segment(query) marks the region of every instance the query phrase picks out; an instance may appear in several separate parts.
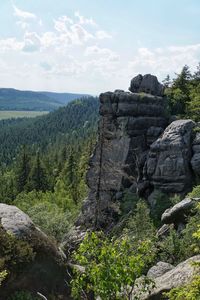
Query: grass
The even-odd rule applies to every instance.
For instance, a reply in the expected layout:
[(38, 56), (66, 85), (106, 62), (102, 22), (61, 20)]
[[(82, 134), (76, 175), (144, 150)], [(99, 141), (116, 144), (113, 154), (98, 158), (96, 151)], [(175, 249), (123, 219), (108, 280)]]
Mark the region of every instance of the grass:
[(17, 118), (24, 118), (22, 117), (32, 118), (34, 117), (43, 115), (48, 113), (48, 111), (8, 111), (4, 110), (6, 111), (0, 111), (0, 120), (6, 119)]

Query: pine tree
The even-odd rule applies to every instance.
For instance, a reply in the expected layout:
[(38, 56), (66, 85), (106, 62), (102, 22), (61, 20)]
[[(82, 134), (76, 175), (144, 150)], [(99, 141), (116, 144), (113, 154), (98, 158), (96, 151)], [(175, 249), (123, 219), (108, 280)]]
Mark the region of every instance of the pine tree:
[(36, 155), (35, 161), (30, 172), (29, 181), (29, 185), (28, 183), (29, 190), (44, 191), (48, 190), (49, 187), (47, 173), (45, 168), (41, 160), (39, 150)]
[(27, 150), (26, 146), (24, 145), (21, 150), (21, 153), (19, 154), (19, 158), (16, 171), (16, 186), (18, 193), (23, 192), (27, 184), (30, 171), (30, 157)]

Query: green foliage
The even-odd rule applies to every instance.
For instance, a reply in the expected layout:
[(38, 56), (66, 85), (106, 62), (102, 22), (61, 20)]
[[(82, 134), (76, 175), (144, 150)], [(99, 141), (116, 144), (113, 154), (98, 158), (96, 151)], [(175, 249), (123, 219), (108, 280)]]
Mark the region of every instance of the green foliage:
[(151, 212), (151, 216), (153, 220), (155, 226), (158, 227), (161, 225), (161, 217), (164, 211), (171, 206), (173, 206), (174, 202), (176, 198), (171, 199), (167, 194), (165, 194), (158, 190), (157, 189), (154, 193), (152, 207)]
[(67, 210), (62, 207), (61, 202), (58, 197), (57, 199), (58, 194), (50, 192), (43, 193), (43, 192), (32, 191), (28, 193), (22, 192), (24, 193), (19, 194), (14, 202), (14, 204), (18, 207), (23, 211), (28, 214), (35, 224), (47, 234), (55, 238), (56, 240), (61, 241), (63, 237), (68, 231), (78, 213), (78, 209), (73, 202), (69, 205)]
[(101, 233), (92, 232), (92, 233), (87, 234), (84, 240), (80, 245), (76, 253), (74, 253), (73, 258), (74, 262), (84, 267), (86, 270), (82, 273), (75, 268), (74, 269), (74, 278), (71, 283), (72, 285), (72, 294), (75, 299), (86, 299), (86, 295), (93, 294), (95, 298), (98, 296), (105, 300), (116, 299), (129, 299), (130, 294), (137, 278), (141, 276), (153, 259), (153, 254), (151, 251), (151, 244), (149, 240), (138, 244), (132, 244), (129, 238), (126, 236), (119, 239), (113, 239), (111, 240)]
[(168, 294), (167, 292), (167, 296), (169, 300), (199, 300), (200, 298), (200, 276), (194, 276), (193, 280), (188, 284), (181, 287), (176, 288), (172, 289)]
[(4, 279), (7, 274), (9, 275), (12, 271), (19, 272), (20, 272), (24, 265), (33, 260), (35, 255), (32, 248), (27, 242), (20, 240), (16, 239), (13, 235), (8, 233), (1, 227), (0, 228), (0, 246), (1, 244), (0, 251), (0, 268), (1, 280)]
[(194, 187), (193, 188), (192, 193), (191, 191), (188, 195), (188, 197), (195, 198), (200, 198), (200, 185), (198, 185)]
[(19, 154), (17, 163), (16, 174), (16, 188), (19, 193), (23, 191), (25, 188), (28, 182), (28, 179), (30, 171), (30, 157), (27, 150), (26, 146), (23, 146)]
[(198, 64), (197, 69), (192, 75), (188, 67), (189, 66), (185, 65), (180, 73), (181, 74), (177, 74), (176, 78), (171, 81), (168, 77), (166, 80), (166, 85), (165, 83), (166, 88), (165, 93), (168, 99), (169, 103), (170, 110), (172, 114), (178, 115), (184, 118), (191, 118), (196, 121), (199, 121), (200, 117), (200, 89), (199, 68)]
[(49, 186), (47, 174), (46, 170), (41, 160), (39, 150), (36, 155), (36, 157), (29, 174), (28, 179), (27, 187), (29, 191), (34, 190), (39, 191), (43, 191), (43, 192), (49, 189)]
[[(200, 298), (200, 278), (199, 271), (200, 264), (196, 264), (196, 275), (195, 275), (190, 283), (186, 284), (183, 286), (172, 289), (169, 293), (166, 294), (169, 300), (199, 300)], [(193, 236), (199, 243), (200, 246), (200, 225), (198, 225), (198, 227), (197, 231), (193, 233)], [(200, 249), (199, 247), (198, 252)], [(199, 209), (200, 211), (200, 206)]]
[(120, 200), (120, 207), (121, 215), (123, 215), (127, 214), (131, 211), (133, 211), (136, 207), (137, 203), (139, 200), (138, 196), (136, 194), (132, 193), (128, 190), (127, 189), (124, 193), (122, 200)]
[[(78, 144), (85, 139), (91, 134), (96, 131), (98, 116), (98, 103), (97, 98), (89, 97), (83, 99), (71, 102), (65, 107), (60, 108), (55, 111), (43, 116), (30, 119), (25, 118), (23, 119), (18, 119), (4, 120), (0, 121), (0, 164), (10, 164), (17, 155), (22, 144), (25, 145), (36, 152), (39, 148), (42, 153), (51, 150), (53, 155), (59, 154), (63, 144), (67, 145)], [(53, 158), (52, 154), (50, 158)]]
[(6, 280), (5, 279), (8, 274), (6, 270), (4, 270), (0, 272), (0, 285), (1, 287), (1, 283), (4, 281), (2, 280)]
[(30, 292), (26, 291), (19, 291), (15, 293), (11, 296), (10, 296), (8, 300), (39, 300), (42, 299), (36, 296), (33, 296)]
[(151, 218), (150, 215), (150, 211), (145, 201), (141, 200), (140, 199), (136, 206), (136, 208), (133, 214), (129, 217), (128, 221), (124, 230), (124, 233), (128, 234), (129, 237), (136, 242), (146, 240), (148, 239), (153, 240), (155, 236), (156, 231)]
[(176, 264), (192, 256), (199, 254), (200, 250), (200, 239), (197, 238), (198, 233), (200, 214), (200, 206), (196, 207), (194, 215), (189, 217), (187, 221), (186, 227), (182, 230), (181, 234), (176, 232), (173, 228), (170, 232), (169, 236), (168, 236), (164, 239), (158, 243), (159, 255), (159, 259), (165, 261), (171, 262), (172, 264)]

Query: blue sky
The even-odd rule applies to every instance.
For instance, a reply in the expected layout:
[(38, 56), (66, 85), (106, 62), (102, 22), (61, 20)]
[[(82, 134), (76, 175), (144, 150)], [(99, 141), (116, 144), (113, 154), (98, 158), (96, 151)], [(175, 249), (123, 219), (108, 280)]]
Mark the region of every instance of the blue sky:
[(131, 0), (92, 0), (1, 0), (0, 5), (0, 87), (12, 87), (22, 89), (77, 92), (83, 92), (95, 94), (108, 90), (113, 90), (117, 88), (127, 89), (131, 78), (139, 73), (151, 73), (157, 75), (161, 81), (168, 73), (173, 76), (175, 72), (179, 72), (184, 64), (189, 64), (193, 71), (200, 60), (200, 0), (145, 0), (141, 1)]

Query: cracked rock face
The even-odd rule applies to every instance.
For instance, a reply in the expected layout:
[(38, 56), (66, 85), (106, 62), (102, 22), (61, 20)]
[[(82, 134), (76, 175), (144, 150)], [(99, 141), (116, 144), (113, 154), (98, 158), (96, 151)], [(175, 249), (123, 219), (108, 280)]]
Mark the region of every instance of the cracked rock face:
[(89, 170), (87, 174), (87, 183), (90, 189), (89, 195), (83, 206), (83, 211), (78, 223), (88, 226), (94, 225), (98, 217), (98, 222), (97, 226), (104, 227), (110, 226), (117, 213), (115, 205), (116, 196), (121, 191), (135, 185), (137, 189), (148, 189), (148, 185), (143, 178), (143, 168), (145, 164), (150, 145), (157, 139), (167, 126), (166, 109), (166, 102), (162, 97), (154, 96), (147, 94), (142, 95), (135, 93), (125, 92), (117, 89), (115, 92), (107, 92), (100, 95), (100, 113), (101, 117), (99, 125), (99, 139), (94, 153), (89, 164)]
[(177, 193), (185, 192), (190, 190), (192, 184), (193, 176), (191, 169), (190, 163), (192, 154), (192, 130), (196, 124), (191, 120), (179, 120), (171, 123), (165, 130), (162, 136), (157, 139), (151, 146), (146, 164), (146, 168), (147, 176), (151, 184), (154, 188), (162, 191), (168, 193), (172, 192)]
[(76, 224), (87, 228), (94, 227), (98, 227), (107, 229), (114, 224), (118, 215), (119, 204), (117, 204), (123, 196), (123, 192), (128, 189), (146, 198), (153, 192), (159, 190), (168, 194), (177, 194), (184, 195), (191, 189), (195, 179), (200, 173), (200, 133), (195, 134), (193, 129), (197, 125), (191, 120), (175, 120), (169, 125), (169, 120), (167, 112), (167, 105), (165, 97), (161, 97), (163, 94), (163, 87), (154, 76), (148, 74), (143, 76), (139, 75), (131, 81), (130, 93), (120, 90), (113, 92), (107, 92), (100, 95), (100, 116), (98, 141), (89, 165), (89, 169), (87, 175), (87, 182), (89, 189), (89, 194), (83, 205), (81, 214)]

